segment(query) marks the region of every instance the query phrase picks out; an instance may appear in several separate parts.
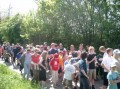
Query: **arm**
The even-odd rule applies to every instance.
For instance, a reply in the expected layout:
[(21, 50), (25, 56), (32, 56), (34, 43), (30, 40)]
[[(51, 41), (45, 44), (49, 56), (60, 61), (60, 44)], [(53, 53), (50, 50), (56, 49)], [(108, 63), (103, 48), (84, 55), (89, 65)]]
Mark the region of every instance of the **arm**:
[(89, 78), (85, 72), (86, 71), (82, 70), (81, 71), (84, 75), (85, 77), (89, 79)]
[(42, 66), (45, 70), (47, 68), (42, 64), (43, 60), (43, 58), (41, 58), (39, 63), (41, 67)]
[(96, 58), (95, 56), (91, 61), (88, 61), (89, 64), (97, 59)]
[(120, 79), (112, 81), (115, 83), (119, 83), (120, 81)]
[(103, 64), (100, 65), (109, 72), (110, 70)]

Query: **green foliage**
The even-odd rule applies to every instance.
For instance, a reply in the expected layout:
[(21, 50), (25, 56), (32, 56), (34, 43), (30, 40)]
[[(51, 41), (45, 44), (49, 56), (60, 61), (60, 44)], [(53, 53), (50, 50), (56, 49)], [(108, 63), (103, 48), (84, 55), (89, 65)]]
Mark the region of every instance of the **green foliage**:
[(7, 67), (5, 65), (1, 65), (0, 63), (0, 89), (41, 89), (39, 88), (38, 87), (37, 85), (33, 86), (32, 87), (30, 81), (25, 80), (18, 74), (12, 71)]
[[(31, 42), (35, 44), (40, 44), (46, 41), (49, 43), (54, 42), (58, 43), (61, 42), (66, 46), (73, 44), (77, 46), (82, 42), (86, 45), (93, 45), (96, 47), (100, 47), (98, 46), (103, 45), (111, 47), (115, 47), (119, 44), (120, 40), (120, 39), (116, 39), (120, 37), (120, 23), (119, 21), (120, 17), (120, 13), (119, 0), (68, 0), (36, 0), (36, 2), (38, 6), (38, 10), (35, 12), (31, 12), (26, 16), (17, 15), (12, 18), (13, 19), (8, 19), (2, 22), (0, 26), (0, 30), (2, 33), (0, 36), (4, 40), (5, 40), (16, 43), (16, 42), (20, 42), (29, 43)], [(14, 34), (16, 33), (17, 35)]]

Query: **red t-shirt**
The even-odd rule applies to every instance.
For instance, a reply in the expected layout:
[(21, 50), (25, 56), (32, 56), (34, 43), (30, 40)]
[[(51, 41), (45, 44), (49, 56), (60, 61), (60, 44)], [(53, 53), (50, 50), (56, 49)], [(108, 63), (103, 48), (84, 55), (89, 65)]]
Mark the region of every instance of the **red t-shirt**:
[(37, 56), (33, 55), (32, 56), (32, 61), (37, 64), (38, 64), (40, 59), (40, 55), (38, 54)]
[(1, 54), (3, 52), (3, 48), (1, 46), (0, 51)]
[(50, 65), (52, 69), (52, 70), (57, 71), (58, 71), (59, 67), (59, 62), (58, 58), (54, 58), (56, 59), (51, 59), (50, 64)]

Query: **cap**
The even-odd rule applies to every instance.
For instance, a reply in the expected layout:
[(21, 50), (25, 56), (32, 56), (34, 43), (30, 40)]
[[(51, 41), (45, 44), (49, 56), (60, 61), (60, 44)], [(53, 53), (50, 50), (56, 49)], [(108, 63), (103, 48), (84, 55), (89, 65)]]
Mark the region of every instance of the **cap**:
[(115, 63), (111, 63), (110, 67), (116, 67), (116, 64)]
[(113, 55), (120, 54), (120, 50), (119, 49), (115, 49), (113, 52)]

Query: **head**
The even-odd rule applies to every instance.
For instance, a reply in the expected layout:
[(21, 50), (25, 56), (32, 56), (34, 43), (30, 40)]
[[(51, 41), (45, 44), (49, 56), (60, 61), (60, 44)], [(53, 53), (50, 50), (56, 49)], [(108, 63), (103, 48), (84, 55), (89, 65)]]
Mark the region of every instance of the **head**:
[(59, 54), (58, 56), (58, 53), (55, 53), (54, 56), (54, 58), (58, 58)]
[(30, 53), (31, 51), (32, 50), (28, 48), (27, 51), (27, 53)]
[(75, 50), (75, 48), (73, 44), (71, 45), (70, 46), (70, 50), (73, 51)]
[(82, 60), (85, 60), (87, 57), (87, 52), (82, 52), (81, 55)]
[(55, 43), (51, 43), (51, 48), (54, 49), (55, 47)]
[(79, 50), (83, 50), (83, 45), (82, 42), (79, 46)]
[(59, 55), (63, 55), (63, 51), (59, 50), (58, 53)]
[(44, 46), (47, 46), (47, 42), (44, 42)]
[(116, 64), (115, 63), (111, 63), (110, 67), (111, 71), (115, 71), (116, 69)]
[(45, 61), (47, 58), (47, 51), (43, 51), (41, 55), (41, 56)]
[(20, 44), (18, 43), (15, 45), (18, 47), (20, 47)]
[(94, 53), (94, 49), (95, 50), (93, 46), (90, 46), (88, 49), (89, 53), (92, 53), (90, 54)]
[(40, 45), (40, 51), (43, 51), (44, 50), (44, 46), (42, 45)]
[(60, 49), (64, 48), (63, 47), (62, 43), (60, 43), (59, 46)]
[(107, 48), (106, 51), (109, 56), (112, 56), (113, 54), (113, 49), (111, 48)]
[(113, 57), (116, 59), (120, 59), (120, 50), (119, 49), (115, 49), (113, 52)]
[(38, 54), (39, 50), (38, 48), (35, 48), (34, 53), (37, 54)]
[(105, 50), (106, 50), (104, 46), (100, 46), (99, 49), (100, 52), (105, 52)]

